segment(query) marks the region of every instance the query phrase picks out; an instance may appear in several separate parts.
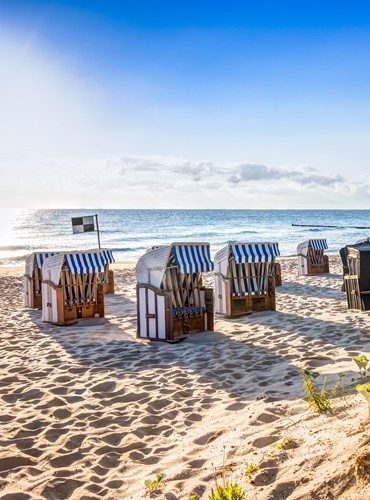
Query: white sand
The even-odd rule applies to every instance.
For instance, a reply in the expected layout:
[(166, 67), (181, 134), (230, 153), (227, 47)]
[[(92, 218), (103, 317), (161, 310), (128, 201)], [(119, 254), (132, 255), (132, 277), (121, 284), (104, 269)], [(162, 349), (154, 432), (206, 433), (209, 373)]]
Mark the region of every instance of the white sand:
[[(228, 480), (238, 482), (250, 499), (370, 499), (366, 474), (359, 477), (356, 471), (356, 455), (360, 453), (370, 456), (369, 444), (359, 448), (368, 430), (364, 422), (368, 415), (367, 402), (353, 389), (359, 376), (352, 357), (357, 354), (370, 354), (370, 318), (367, 312), (348, 311), (345, 294), (340, 291), (341, 269), (338, 257), (330, 257), (331, 274), (312, 277), (298, 277), (296, 259), (281, 259), (283, 286), (277, 289), (277, 310), (229, 320), (216, 316), (215, 333), (195, 334), (179, 344), (151, 343), (136, 339), (136, 308), (134, 266), (115, 265), (116, 295), (106, 297), (106, 318), (87, 320), (66, 328), (41, 323), (41, 312), (23, 308), (22, 268), (0, 268), (1, 343), (0, 348), (0, 430), (0, 497), (8, 499), (141, 499), (150, 497), (144, 485), (145, 479), (153, 479), (157, 470), (166, 474), (161, 490), (152, 497), (170, 500), (194, 498), (207, 499), (214, 484), (213, 471), (224, 463)], [(319, 414), (307, 410), (300, 371), (303, 366), (328, 377), (329, 388), (338, 378), (338, 373), (346, 372), (343, 384), (344, 397), (336, 398), (333, 413)], [(247, 463), (258, 464), (260, 469), (249, 478), (244, 473)], [(279, 450), (271, 446), (286, 438), (293, 439), (288, 448)], [(212, 275), (205, 279), (212, 284)]]

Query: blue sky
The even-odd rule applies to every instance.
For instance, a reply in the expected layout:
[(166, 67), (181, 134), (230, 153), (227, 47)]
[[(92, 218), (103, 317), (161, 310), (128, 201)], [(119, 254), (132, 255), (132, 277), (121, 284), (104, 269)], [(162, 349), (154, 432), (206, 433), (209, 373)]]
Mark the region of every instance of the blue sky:
[(368, 178), (370, 119), (370, 8), (366, 2), (302, 1), (158, 2), (144, 1), (64, 1), (0, 0), (0, 61), (3, 69), (0, 81), (0, 166), (6, 177), (0, 186), (0, 204), (5, 207), (228, 208), (368, 208), (370, 185)]

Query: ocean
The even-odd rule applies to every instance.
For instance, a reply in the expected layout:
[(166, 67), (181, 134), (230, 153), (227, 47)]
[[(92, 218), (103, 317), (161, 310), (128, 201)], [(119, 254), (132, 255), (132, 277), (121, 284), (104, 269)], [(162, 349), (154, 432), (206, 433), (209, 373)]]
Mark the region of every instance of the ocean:
[(337, 254), (342, 246), (370, 236), (370, 210), (173, 210), (101, 209), (97, 210), (63, 209), (28, 209), (20, 210), (0, 209), (0, 265), (21, 264), (28, 254), (37, 251), (63, 251), (84, 250), (98, 247), (97, 232), (90, 232), (79, 234), (72, 234), (71, 218), (98, 214), (101, 248), (111, 248), (116, 261), (139, 258), (150, 246), (174, 242), (189, 241), (210, 243), (212, 256), (229, 241), (240, 242), (278, 242), (282, 257), (296, 255), (296, 247), (300, 242), (313, 238), (327, 238), (328, 247), (327, 254)]

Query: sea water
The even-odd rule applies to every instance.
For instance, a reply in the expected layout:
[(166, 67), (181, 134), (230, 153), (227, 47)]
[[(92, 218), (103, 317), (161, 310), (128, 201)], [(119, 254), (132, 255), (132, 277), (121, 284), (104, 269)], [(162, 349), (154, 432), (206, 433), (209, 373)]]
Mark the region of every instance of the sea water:
[(228, 242), (278, 242), (282, 257), (296, 255), (297, 244), (311, 238), (326, 238), (329, 247), (326, 253), (336, 255), (342, 246), (370, 236), (370, 210), (140, 210), (134, 209), (100, 210), (62, 209), (25, 210), (13, 210), (1, 209), (0, 214), (0, 265), (21, 263), (29, 253), (36, 251), (68, 251), (98, 248), (97, 231), (73, 235), (72, 230), (71, 218), (97, 214), (101, 247), (112, 249), (116, 261), (139, 258), (150, 246), (176, 242), (210, 242), (212, 256)]

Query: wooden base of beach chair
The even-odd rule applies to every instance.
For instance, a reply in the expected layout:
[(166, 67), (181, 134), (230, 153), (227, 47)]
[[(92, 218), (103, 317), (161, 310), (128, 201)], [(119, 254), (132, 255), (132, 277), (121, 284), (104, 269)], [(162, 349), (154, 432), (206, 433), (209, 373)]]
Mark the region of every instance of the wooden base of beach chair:
[(228, 306), (228, 311), (223, 315), (227, 318), (235, 318), (252, 314), (253, 312), (272, 311), (276, 311), (276, 301), (274, 296), (265, 295), (265, 296), (250, 296), (239, 298), (241, 297), (232, 298)]
[(206, 325), (206, 329), (209, 331), (214, 331), (214, 302), (213, 295), (214, 297), (213, 289), (205, 288), (203, 288), (203, 289), (205, 293), (205, 303), (207, 314)]
[(230, 302), (229, 309), (228, 313), (224, 316), (227, 318), (240, 317), (242, 316), (251, 314), (252, 311), (248, 311), (247, 308), (247, 301), (243, 298), (232, 298)]
[(27, 274), (24, 274), (24, 285), (25, 303), (25, 307), (36, 309), (41, 309), (42, 305), (42, 295), (40, 291), (36, 290), (36, 284), (34, 279)]
[(115, 292), (114, 276), (114, 272), (111, 270), (109, 270), (108, 273), (108, 282), (106, 283), (104, 283), (104, 294), (114, 294)]
[(272, 310), (276, 310), (276, 304), (275, 295), (267, 295), (263, 296), (247, 296), (242, 298), (238, 297), (231, 300), (229, 313), (224, 316), (228, 318), (240, 317), (245, 315), (249, 315), (254, 312), (259, 312)]
[(65, 325), (78, 322), (79, 320), (84, 319), (92, 318), (98, 315), (98, 317), (103, 317), (104, 313), (102, 310), (102, 304), (91, 304), (90, 306), (86, 305), (81, 305), (65, 306), (64, 308), (63, 317), (61, 317), (57, 324), (61, 325)]
[(276, 310), (276, 306), (275, 295), (268, 295), (264, 296), (252, 296), (246, 298), (247, 308), (247, 312), (259, 312), (272, 310)]
[(46, 302), (45, 307), (51, 309), (44, 313), (46, 318), (44, 321), (61, 326), (73, 324), (82, 319), (92, 318), (99, 314), (99, 317), (104, 317), (104, 300), (103, 285), (99, 284), (97, 287), (96, 297), (96, 301), (92, 303), (80, 304), (65, 304), (65, 299), (63, 291), (63, 287), (54, 285), (54, 284), (48, 281), (43, 281), (44, 285), (49, 286), (54, 293), (50, 294), (51, 302)]
[(274, 266), (275, 272), (275, 287), (278, 287), (282, 285), (281, 264), (275, 262)]
[(137, 337), (152, 340), (172, 342), (180, 341), (186, 335), (208, 330), (213, 331), (213, 290), (209, 289), (201, 288), (205, 295), (205, 303), (206, 311), (194, 313), (174, 315), (173, 310), (172, 296), (171, 292), (161, 290), (148, 284), (137, 284), (137, 314), (138, 320), (137, 333)]
[(307, 274), (310, 275), (322, 274), (329, 273), (329, 260), (327, 255), (323, 256), (323, 262), (320, 264), (315, 264), (308, 260), (307, 265)]
[(33, 309), (41, 309), (42, 305), (42, 297), (41, 293), (35, 293), (31, 291), (29, 296), (27, 300), (28, 300), (28, 302), (25, 306)]
[(364, 291), (360, 290), (359, 279), (357, 275), (346, 275), (344, 278), (345, 292), (346, 290), (348, 310), (349, 309), (366, 311), (370, 310), (370, 291)]
[(177, 339), (189, 334), (201, 332), (206, 330), (205, 323), (205, 314), (201, 315), (192, 315), (173, 319), (173, 339)]

